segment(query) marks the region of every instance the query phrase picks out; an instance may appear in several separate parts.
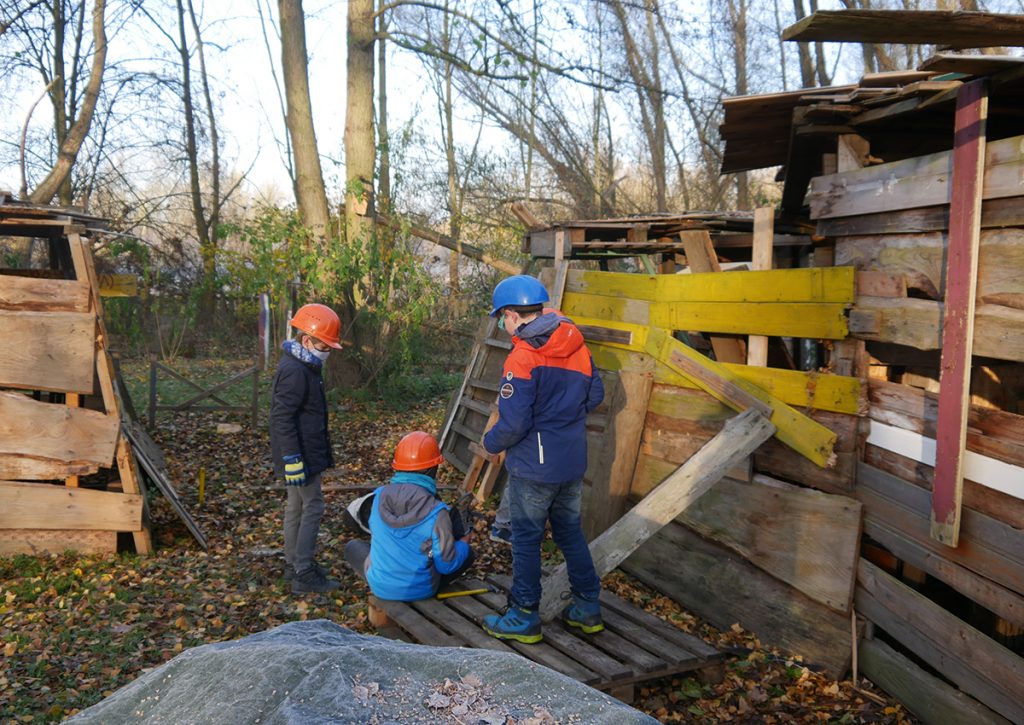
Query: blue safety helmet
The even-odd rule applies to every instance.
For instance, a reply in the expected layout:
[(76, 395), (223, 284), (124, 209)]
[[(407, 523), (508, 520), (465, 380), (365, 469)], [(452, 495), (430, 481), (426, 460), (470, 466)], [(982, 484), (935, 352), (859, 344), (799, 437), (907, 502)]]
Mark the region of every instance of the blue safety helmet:
[(538, 279), (528, 275), (516, 275), (505, 279), (498, 283), (493, 291), (492, 300), (493, 310), (489, 313), (492, 317), (497, 316), (501, 309), (508, 306), (521, 307), (540, 305), (549, 300), (548, 292)]

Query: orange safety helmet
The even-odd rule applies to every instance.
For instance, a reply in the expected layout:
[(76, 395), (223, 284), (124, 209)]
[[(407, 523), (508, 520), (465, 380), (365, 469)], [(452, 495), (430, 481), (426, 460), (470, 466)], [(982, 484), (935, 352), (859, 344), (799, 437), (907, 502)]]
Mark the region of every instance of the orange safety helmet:
[(341, 323), (337, 314), (326, 305), (313, 303), (302, 306), (290, 321), (290, 325), (336, 349), (341, 349), (340, 339)]
[(441, 464), (444, 460), (434, 436), (422, 431), (415, 431), (405, 435), (396, 446), (392, 467), (396, 471), (417, 471), (426, 470)]

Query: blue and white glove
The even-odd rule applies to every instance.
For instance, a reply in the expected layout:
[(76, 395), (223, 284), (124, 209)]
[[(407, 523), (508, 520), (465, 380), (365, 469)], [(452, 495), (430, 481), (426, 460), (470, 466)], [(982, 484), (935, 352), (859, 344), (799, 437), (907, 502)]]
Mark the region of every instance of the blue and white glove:
[(285, 483), (289, 486), (302, 486), (306, 484), (307, 480), (303, 461), (301, 455), (296, 454), (294, 455), (284, 456)]

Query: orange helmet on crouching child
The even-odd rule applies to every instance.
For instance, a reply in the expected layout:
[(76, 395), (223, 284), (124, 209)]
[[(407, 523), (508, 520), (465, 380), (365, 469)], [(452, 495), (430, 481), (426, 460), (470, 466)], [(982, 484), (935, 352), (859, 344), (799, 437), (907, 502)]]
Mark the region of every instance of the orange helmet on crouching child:
[(341, 349), (340, 339), (341, 323), (337, 314), (330, 308), (325, 305), (313, 303), (302, 306), (290, 321), (290, 325), (336, 349)]
[(443, 462), (443, 458), (435, 438), (431, 435), (422, 431), (415, 431), (405, 435), (396, 446), (392, 467), (396, 471), (418, 471), (430, 469)]

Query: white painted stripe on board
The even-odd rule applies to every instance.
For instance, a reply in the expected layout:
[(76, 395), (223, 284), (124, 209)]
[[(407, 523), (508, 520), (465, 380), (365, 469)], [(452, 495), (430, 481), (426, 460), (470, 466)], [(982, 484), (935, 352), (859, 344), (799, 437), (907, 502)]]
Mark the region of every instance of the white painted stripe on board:
[[(964, 462), (964, 478), (1017, 498), (1024, 499), (1024, 468), (967, 450)], [(936, 441), (912, 431), (870, 420), (870, 432), (866, 442), (930, 466), (935, 466), (936, 450)]]

